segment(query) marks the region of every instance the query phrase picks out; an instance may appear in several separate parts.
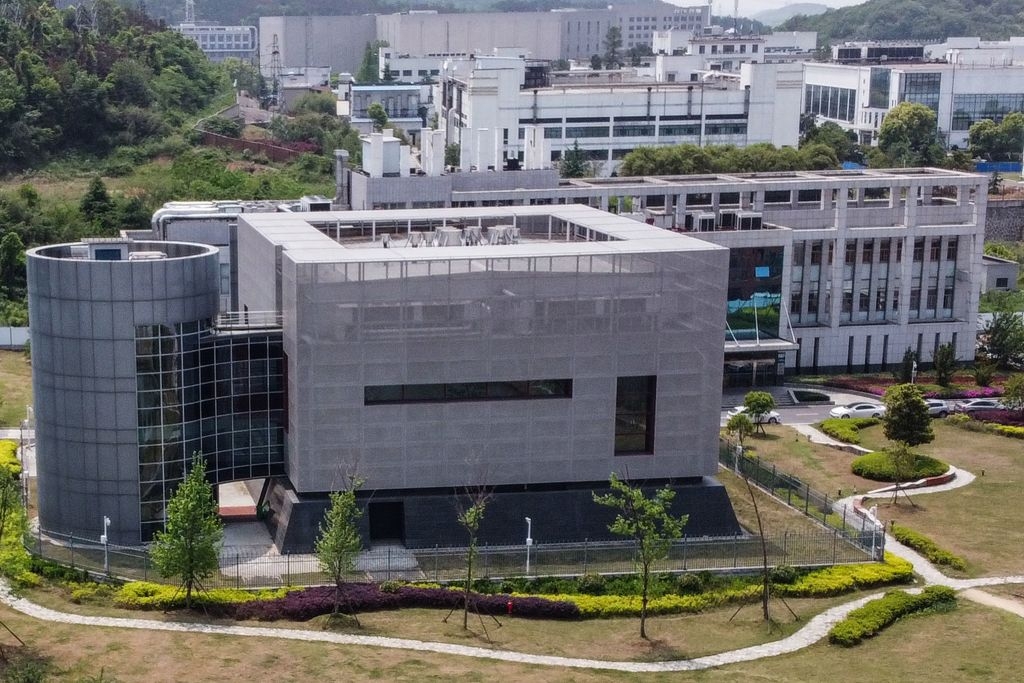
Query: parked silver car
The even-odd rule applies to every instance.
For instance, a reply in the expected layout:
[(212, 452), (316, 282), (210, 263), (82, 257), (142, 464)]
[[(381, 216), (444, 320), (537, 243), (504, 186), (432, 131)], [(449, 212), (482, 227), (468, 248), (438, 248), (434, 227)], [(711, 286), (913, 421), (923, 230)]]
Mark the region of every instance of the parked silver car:
[(958, 402), (953, 406), (954, 412), (967, 413), (986, 410), (1005, 410), (1006, 406), (997, 399), (993, 398), (976, 398)]
[(951, 410), (950, 405), (945, 400), (937, 399), (923, 399), (928, 408), (928, 414), (933, 417), (945, 418), (950, 414)]
[(863, 401), (848, 404), (844, 406), (837, 406), (831, 409), (829, 415), (833, 418), (880, 418), (885, 414), (886, 410), (885, 406), (881, 404), (872, 402)]
[[(781, 414), (774, 410), (761, 414), (750, 414), (751, 421), (757, 424), (781, 424)], [(747, 412), (746, 406), (735, 406), (726, 413), (730, 417)]]

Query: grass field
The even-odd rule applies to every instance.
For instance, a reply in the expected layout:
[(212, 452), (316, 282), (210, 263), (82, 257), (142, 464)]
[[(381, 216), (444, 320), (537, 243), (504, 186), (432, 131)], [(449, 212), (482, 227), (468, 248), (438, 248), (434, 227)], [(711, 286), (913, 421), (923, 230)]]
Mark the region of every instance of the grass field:
[(26, 415), (26, 406), (32, 405), (31, 367), (22, 351), (14, 351), (0, 350), (0, 398), (2, 402), (0, 406), (0, 427), (17, 427)]
[[(0, 610), (0, 618), (28, 643), (30, 650), (52, 664), (52, 681), (100, 680), (109, 681), (241, 681), (262, 680), (272, 675), (276, 681), (343, 680), (429, 681), (440, 680), (542, 682), (561, 681), (801, 681), (828, 680), (838, 683), (859, 683), (865, 680), (943, 680), (1000, 682), (1019, 681), (1019, 652), (1006, 644), (1024, 642), (1024, 619), (964, 602), (955, 613), (908, 618), (856, 648), (846, 649), (820, 643), (797, 653), (695, 673), (635, 674), (532, 666), (452, 656), (365, 647), (200, 634), (168, 633), (74, 626), (37, 621), (4, 608)], [(9, 636), (4, 642), (5, 651), (16, 658), (26, 655)], [(575, 649), (575, 626), (563, 629), (559, 639), (572, 638)], [(655, 639), (668, 621), (653, 621)]]
[[(988, 575), (1024, 572), (1024, 559), (1021, 555), (1019, 539), (1024, 523), (1024, 507), (1018, 505), (1024, 479), (1024, 448), (1019, 440), (989, 434), (969, 432), (935, 421), (935, 441), (917, 449), (979, 476), (970, 486), (949, 492), (915, 496), (913, 508), (904, 498), (893, 506), (888, 496), (870, 502), (879, 505), (879, 516), (886, 521), (894, 520), (930, 537), (943, 548), (963, 557), (968, 561), (970, 575)], [(861, 493), (883, 485), (856, 476), (848, 471), (853, 455), (797, 439), (793, 430), (780, 426), (769, 427), (768, 438), (752, 438), (748, 442), (763, 459), (823, 490), (850, 493), (855, 489)], [(862, 446), (876, 450), (887, 447), (882, 425), (861, 430)]]

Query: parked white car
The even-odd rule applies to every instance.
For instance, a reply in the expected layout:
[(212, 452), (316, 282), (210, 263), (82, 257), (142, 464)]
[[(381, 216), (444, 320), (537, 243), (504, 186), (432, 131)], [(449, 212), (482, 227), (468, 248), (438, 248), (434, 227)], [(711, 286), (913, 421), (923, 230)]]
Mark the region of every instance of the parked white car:
[(997, 399), (993, 398), (976, 398), (958, 402), (953, 407), (955, 412), (967, 413), (986, 410), (1005, 410), (1006, 406)]
[(923, 399), (928, 408), (928, 414), (933, 417), (945, 418), (951, 413), (951, 407), (946, 401), (939, 399)]
[[(773, 410), (762, 414), (751, 414), (750, 417), (755, 424), (781, 424), (781, 416), (779, 412)], [(739, 414), (748, 412), (746, 406), (736, 406), (728, 411), (728, 416), (732, 417)]]
[(831, 409), (829, 415), (833, 418), (880, 418), (885, 414), (886, 410), (884, 405), (877, 403), (864, 401), (851, 403), (844, 406), (837, 406)]

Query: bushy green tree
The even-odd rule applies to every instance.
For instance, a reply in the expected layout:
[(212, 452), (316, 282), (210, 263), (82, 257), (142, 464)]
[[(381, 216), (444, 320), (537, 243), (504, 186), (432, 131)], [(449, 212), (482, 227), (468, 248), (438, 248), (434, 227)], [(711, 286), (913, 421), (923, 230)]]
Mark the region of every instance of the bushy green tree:
[(374, 131), (379, 132), (383, 130), (388, 124), (388, 115), (382, 104), (375, 102), (370, 104), (367, 110), (367, 116), (372, 122)]
[[(352, 479), (344, 490), (330, 493), (330, 505), (319, 528), (319, 534), (314, 547), (321, 569), (331, 580), (335, 587), (334, 598), (334, 614), (338, 614), (342, 586), (346, 575), (353, 571), (355, 562), (362, 547), (362, 543), (357, 524), (362, 514), (356, 499), (356, 492), (363, 482), (358, 479)], [(358, 618), (353, 614), (358, 625)]]
[(613, 473), (609, 480), (610, 492), (603, 494), (593, 494), (594, 501), (600, 505), (614, 509), (617, 514), (609, 529), (614, 534), (631, 539), (637, 544), (636, 555), (641, 575), (641, 596), (640, 637), (646, 639), (646, 622), (649, 598), (650, 574), (653, 563), (666, 557), (673, 542), (679, 539), (688, 520), (687, 515), (673, 516), (671, 509), (675, 494), (667, 485), (649, 498), (639, 486), (633, 486)]
[(984, 329), (982, 335), (982, 348), (988, 358), (999, 367), (1004, 369), (1021, 365), (1024, 360), (1024, 319), (1019, 313), (1013, 312), (997, 312)]
[(223, 529), (212, 487), (205, 477), (205, 459), (198, 453), (193, 456), (189, 470), (168, 503), (164, 530), (157, 532), (150, 551), (154, 564), (164, 578), (177, 578), (185, 592), (186, 607), (191, 608), (193, 592), (203, 589), (203, 582), (218, 570), (218, 555), (223, 536)]
[(559, 172), (562, 178), (581, 178), (590, 175), (590, 165), (586, 158), (584, 151), (580, 148), (578, 140), (575, 140), (572, 148), (565, 150), (559, 163)]
[(938, 141), (937, 117), (934, 111), (926, 105), (914, 102), (902, 102), (891, 109), (880, 126), (878, 147), (893, 165), (900, 167), (913, 166), (932, 166), (944, 158), (944, 151)]
[(725, 428), (727, 433), (734, 435), (738, 442), (741, 452), (743, 451), (745, 439), (754, 432), (755, 426), (752, 420), (744, 413), (739, 413), (730, 417)]
[(768, 413), (775, 409), (776, 405), (774, 398), (769, 392), (763, 391), (751, 391), (746, 394), (744, 400), (744, 405), (747, 413), (756, 426), (757, 431), (764, 433), (763, 423), (768, 420)]
[(622, 35), (621, 28), (617, 26), (610, 26), (607, 31), (603, 41), (604, 52), (603, 59), (604, 69), (615, 69), (622, 65), (621, 53), (622, 43)]
[(936, 383), (944, 387), (948, 387), (951, 382), (957, 366), (957, 362), (955, 346), (951, 342), (941, 345), (936, 349), (933, 359), (933, 369), (936, 375)]
[(444, 155), (444, 160), (445, 166), (455, 167), (458, 168), (461, 162), (461, 146), (457, 143), (452, 143), (445, 146)]
[(1020, 411), (1024, 412), (1024, 374), (1018, 373), (1010, 377), (1004, 385), (1004, 391), (1002, 401), (1006, 406), (1012, 410)]
[(883, 420), (884, 433), (889, 440), (903, 442), (910, 447), (931, 442), (934, 438), (930, 417), (919, 386), (913, 384), (901, 384), (890, 386), (882, 397), (886, 410)]
[(909, 383), (913, 381), (917, 358), (916, 352), (911, 348), (908, 347), (904, 353), (900, 362), (893, 371), (893, 375), (897, 382), (904, 383)]

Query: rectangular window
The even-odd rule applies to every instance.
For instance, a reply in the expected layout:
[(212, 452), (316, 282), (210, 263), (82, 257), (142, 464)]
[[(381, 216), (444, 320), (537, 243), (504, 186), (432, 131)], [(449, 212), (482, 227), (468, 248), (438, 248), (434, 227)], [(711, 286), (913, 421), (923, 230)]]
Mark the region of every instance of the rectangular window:
[(649, 454), (654, 452), (654, 424), (656, 396), (656, 376), (636, 376), (634, 377), (621, 377), (617, 379), (614, 452), (618, 455), (637, 454)]
[(540, 380), (449, 383), (364, 386), (364, 405), (398, 404), (407, 403), (537, 399), (552, 398), (572, 398), (572, 379), (542, 379)]
[(853, 265), (856, 261), (857, 246), (855, 241), (851, 240), (845, 243), (845, 252), (844, 263), (848, 265)]
[(566, 139), (589, 138), (598, 138), (609, 137), (609, 128), (606, 126), (602, 127), (598, 126), (566, 126), (564, 136)]
[(879, 263), (888, 263), (890, 259), (890, 239), (882, 239), (879, 243)]
[(924, 247), (925, 240), (922, 238), (917, 238), (914, 243), (913, 256), (913, 261), (918, 262), (923, 261)]
[(930, 247), (930, 253), (929, 257), (930, 261), (934, 262), (939, 260), (941, 253), (941, 240), (937, 238), (931, 240)]
[(937, 304), (937, 300), (938, 292), (937, 288), (930, 288), (927, 290), (926, 307), (929, 310), (935, 310)]
[(957, 238), (950, 238), (947, 242), (946, 255), (946, 259), (950, 261), (954, 261), (957, 259), (958, 247), (958, 242)]
[(871, 263), (873, 260), (874, 243), (873, 240), (866, 240), (863, 242), (862, 257), (862, 263)]
[(822, 251), (822, 246), (820, 242), (817, 242), (811, 245), (810, 259), (811, 265), (817, 265), (821, 263)]

